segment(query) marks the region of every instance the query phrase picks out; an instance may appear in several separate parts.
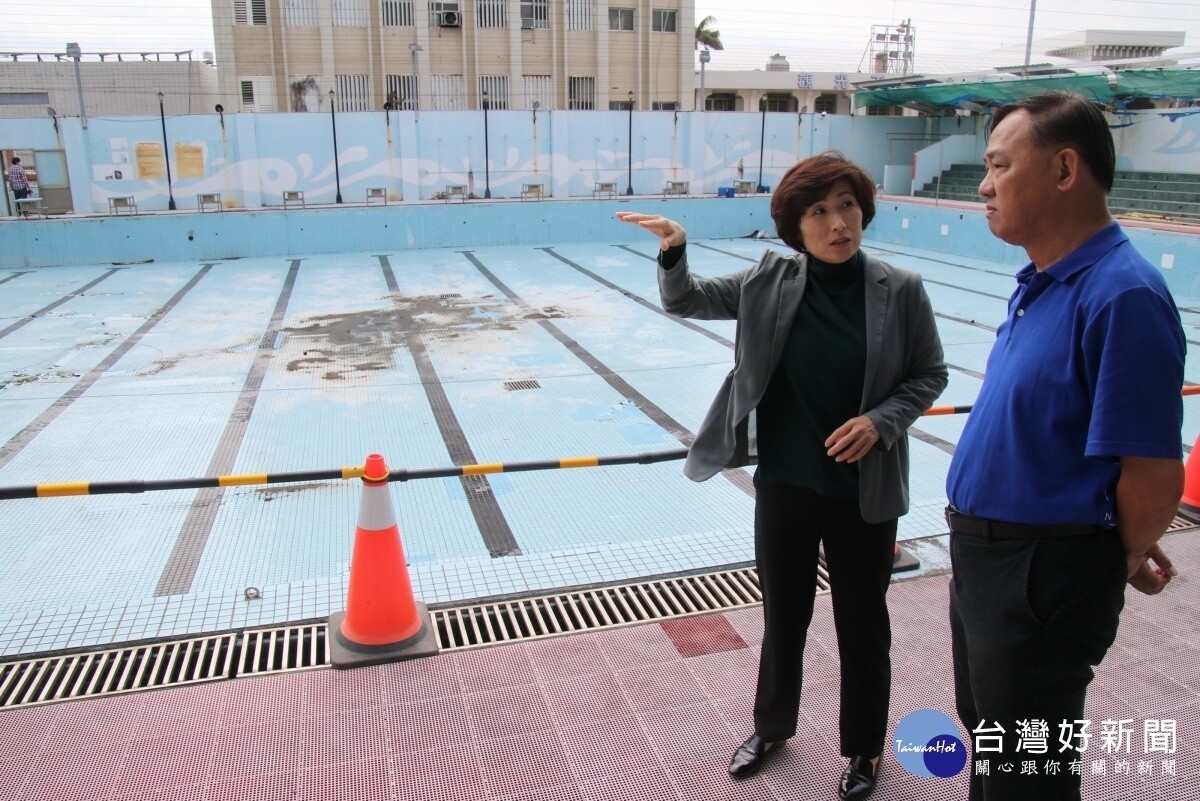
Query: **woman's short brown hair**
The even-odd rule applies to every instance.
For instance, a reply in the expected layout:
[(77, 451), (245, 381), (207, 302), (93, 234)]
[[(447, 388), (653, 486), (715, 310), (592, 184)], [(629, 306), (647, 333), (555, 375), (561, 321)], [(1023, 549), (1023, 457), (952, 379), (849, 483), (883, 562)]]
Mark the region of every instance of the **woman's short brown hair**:
[(862, 211), (864, 230), (875, 216), (875, 184), (865, 170), (836, 151), (827, 151), (797, 163), (785, 173), (772, 197), (770, 211), (776, 227), (777, 234), (787, 245), (800, 252), (805, 250), (800, 231), (800, 220), (809, 207), (824, 198), (839, 180), (847, 180)]

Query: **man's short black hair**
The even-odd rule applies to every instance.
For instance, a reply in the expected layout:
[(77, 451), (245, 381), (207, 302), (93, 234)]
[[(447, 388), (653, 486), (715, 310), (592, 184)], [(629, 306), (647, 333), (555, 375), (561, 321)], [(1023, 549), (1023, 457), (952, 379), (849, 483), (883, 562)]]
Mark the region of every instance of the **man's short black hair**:
[(1013, 112), (1025, 110), (1032, 120), (1032, 134), (1036, 143), (1044, 147), (1070, 148), (1076, 151), (1106, 192), (1111, 191), (1115, 175), (1115, 147), (1107, 121), (1098, 107), (1080, 94), (1056, 90), (1023, 98), (996, 110), (988, 123), (987, 131), (989, 135), (1001, 121)]

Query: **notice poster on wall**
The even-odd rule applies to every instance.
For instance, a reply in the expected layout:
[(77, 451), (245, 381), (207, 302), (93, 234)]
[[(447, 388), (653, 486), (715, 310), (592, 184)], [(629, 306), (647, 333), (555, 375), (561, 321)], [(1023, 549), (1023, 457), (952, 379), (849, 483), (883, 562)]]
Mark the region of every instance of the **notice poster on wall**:
[(174, 159), (178, 172), (179, 178), (204, 178), (204, 151), (203, 146), (174, 142)]
[(135, 156), (138, 179), (162, 179), (166, 177), (163, 146), (156, 142), (138, 142), (135, 146)]

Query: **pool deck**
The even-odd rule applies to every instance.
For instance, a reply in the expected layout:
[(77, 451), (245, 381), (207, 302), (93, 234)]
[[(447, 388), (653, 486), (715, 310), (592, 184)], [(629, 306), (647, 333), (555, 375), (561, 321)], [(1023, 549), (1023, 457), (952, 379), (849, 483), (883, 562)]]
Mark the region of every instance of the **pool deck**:
[[(799, 734), (755, 777), (735, 784), (725, 774), (730, 754), (751, 730), (750, 711), (762, 627), (760, 607), (567, 636), (439, 654), (425, 659), (346, 671), (313, 670), (0, 712), (0, 801), (193, 801), (307, 801), (314, 798), (345, 801), (822, 801), (836, 799), (834, 787), (844, 763), (837, 754), (837, 654), (829, 595), (819, 596), (809, 635)], [(1092, 684), (1086, 715), (1097, 733), (1105, 720), (1131, 720), (1131, 751), (1105, 752), (1097, 736), (1082, 761), (1088, 801), (1193, 801), (1200, 774), (1200, 597), (1191, 586), (1200, 574), (1200, 537), (1190, 532), (1169, 536), (1163, 543), (1182, 573), (1160, 596), (1147, 597), (1130, 590), (1117, 641)], [(945, 575), (895, 582), (888, 595), (894, 630), (892, 724), (917, 709), (938, 709), (953, 717)], [(881, 801), (956, 801), (965, 797), (966, 773), (947, 779), (914, 777), (887, 755), (874, 799)], [(1176, 720), (1174, 753), (1147, 752), (1141, 733), (1145, 721)]]

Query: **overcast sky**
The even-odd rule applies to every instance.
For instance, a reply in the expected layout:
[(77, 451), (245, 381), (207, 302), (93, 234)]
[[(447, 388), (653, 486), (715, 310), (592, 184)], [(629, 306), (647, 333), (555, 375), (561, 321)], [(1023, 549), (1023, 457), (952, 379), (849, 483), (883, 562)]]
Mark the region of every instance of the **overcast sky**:
[[(841, 71), (868, 70), (865, 57), (872, 24), (894, 24), (909, 18), (916, 31), (916, 69), (922, 72), (944, 72), (1022, 63), (1030, 9), (1028, 0), (818, 0), (810, 4), (789, 0), (697, 0), (697, 20), (712, 14), (727, 49), (714, 53), (710, 69), (760, 69), (773, 52), (785, 54), (794, 70)], [(0, 52), (61, 51), (67, 42), (77, 41), (87, 53), (102, 51), (193, 50), (197, 54), (213, 48), (210, 4), (205, 0), (0, 0), (4, 11), (0, 25)], [(1186, 32), (1187, 39), (1182, 51), (1200, 53), (1200, 1), (1165, 0), (1037, 0), (1034, 59), (1043, 39), (1085, 29), (1127, 29)]]

